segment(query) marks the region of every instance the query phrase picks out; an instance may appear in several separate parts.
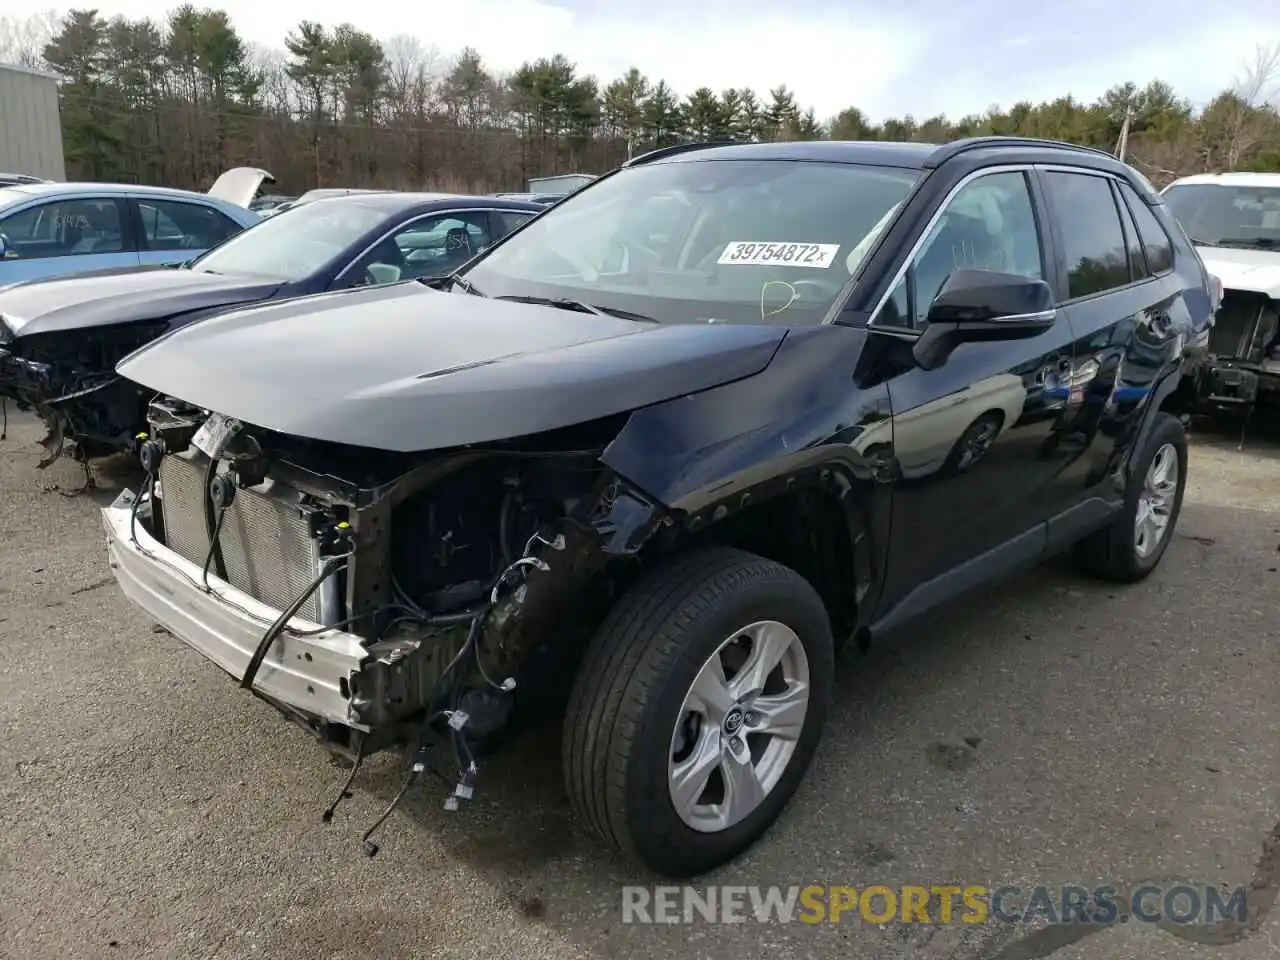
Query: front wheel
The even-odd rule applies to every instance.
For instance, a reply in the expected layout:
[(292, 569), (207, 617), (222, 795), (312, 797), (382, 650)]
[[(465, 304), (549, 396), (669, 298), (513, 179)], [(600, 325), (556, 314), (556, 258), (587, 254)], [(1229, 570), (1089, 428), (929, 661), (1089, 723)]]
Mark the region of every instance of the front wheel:
[(1123, 509), (1110, 526), (1090, 536), (1077, 546), (1075, 554), (1078, 564), (1088, 572), (1107, 580), (1124, 583), (1142, 580), (1155, 569), (1167, 548), (1180, 514), (1187, 476), (1188, 448), (1185, 429), (1180, 421), (1169, 413), (1161, 411), (1153, 414), (1156, 419), (1146, 440), (1135, 460)]
[(693, 552), (654, 572), (620, 599), (590, 646), (574, 685), (565, 721), (562, 756), (568, 794), (580, 819), (617, 851), (663, 876), (683, 878), (703, 873), (744, 852), (775, 821), (801, 782), (821, 735), (830, 697), (834, 644), (825, 606), (811, 585), (788, 567), (741, 551), (717, 548)]

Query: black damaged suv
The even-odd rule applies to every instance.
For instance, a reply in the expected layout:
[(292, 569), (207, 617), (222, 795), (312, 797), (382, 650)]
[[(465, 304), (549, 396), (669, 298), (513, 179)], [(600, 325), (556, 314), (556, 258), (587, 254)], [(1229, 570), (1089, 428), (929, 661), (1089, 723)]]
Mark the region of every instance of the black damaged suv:
[(980, 584), (1069, 548), (1098, 576), (1136, 582), (1157, 566), (1178, 519), (1188, 465), (1182, 417), (1215, 302), (1202, 263), (1145, 179), (1106, 154), (1059, 143), (996, 137), (936, 145), (832, 142), (677, 147), (641, 157), (552, 207), (443, 282), (397, 284), (240, 310), (168, 335), (121, 362), (119, 373), (156, 393), (142, 454), (148, 482), (103, 511), (113, 569), (125, 592), (166, 627), (332, 748), (353, 758), (433, 733), (458, 759), (457, 805), (478, 786), (477, 744), (526, 722), (530, 706), (562, 693), (564, 775), (579, 818), (614, 848), (666, 876), (696, 875), (742, 852), (772, 824), (799, 785), (823, 732), (837, 641), (865, 642)]

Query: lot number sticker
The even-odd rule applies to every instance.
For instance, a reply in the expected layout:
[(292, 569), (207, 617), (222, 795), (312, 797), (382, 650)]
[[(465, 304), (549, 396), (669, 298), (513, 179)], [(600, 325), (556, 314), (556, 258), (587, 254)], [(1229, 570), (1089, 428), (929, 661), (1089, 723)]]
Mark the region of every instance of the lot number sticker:
[(749, 241), (733, 241), (728, 244), (718, 260), (718, 264), (737, 264), (826, 268), (831, 265), (839, 248), (838, 244), (758, 242)]

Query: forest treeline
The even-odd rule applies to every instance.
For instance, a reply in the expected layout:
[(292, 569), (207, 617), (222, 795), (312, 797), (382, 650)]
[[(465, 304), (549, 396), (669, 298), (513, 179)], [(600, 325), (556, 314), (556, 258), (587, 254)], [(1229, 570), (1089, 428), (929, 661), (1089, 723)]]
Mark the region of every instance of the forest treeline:
[(635, 69), (606, 82), (582, 74), (563, 54), (537, 59), (504, 76), (496, 75), (470, 47), (448, 62), (407, 34), (381, 39), (347, 25), (331, 27), (303, 20), (274, 51), (246, 43), (224, 11), (183, 5), (161, 22), (102, 17), (95, 9), (74, 9), (64, 16), (0, 17), (0, 59), (51, 71), (62, 77), (62, 122), (69, 177), (203, 188), (228, 166), (253, 165), (270, 169), (285, 192), (327, 186), (464, 190), (521, 189), (527, 177), (567, 172), (602, 172), (647, 149), (691, 139), (802, 140), (825, 138), (944, 141), (979, 134), (1014, 134), (1061, 139), (1114, 151), (1126, 116), (1130, 117), (1126, 157), (1158, 184), (1187, 173), (1227, 169), (1280, 170), (1280, 46), (1241, 51), (1240, 81), (1198, 110), (1161, 80), (1118, 85), (1090, 104), (1066, 95), (1045, 103), (1019, 102), (958, 119), (905, 117), (874, 122), (855, 105), (821, 119), (784, 86), (760, 93), (747, 88), (680, 91)]

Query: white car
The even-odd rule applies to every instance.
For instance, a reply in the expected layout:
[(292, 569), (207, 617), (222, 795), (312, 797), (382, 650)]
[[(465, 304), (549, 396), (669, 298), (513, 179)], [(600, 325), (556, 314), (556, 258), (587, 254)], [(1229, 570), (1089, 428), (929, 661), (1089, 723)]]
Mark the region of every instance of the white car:
[(1210, 273), (1219, 281), (1223, 294), (1208, 346), (1214, 357), (1208, 384), (1208, 398), (1214, 406), (1250, 405), (1260, 393), (1280, 397), (1280, 173), (1233, 173), (1193, 175), (1176, 181), (1163, 190), (1163, 198), (1192, 241)]

